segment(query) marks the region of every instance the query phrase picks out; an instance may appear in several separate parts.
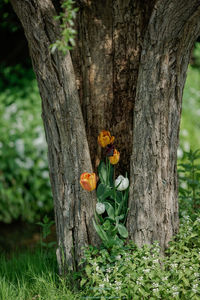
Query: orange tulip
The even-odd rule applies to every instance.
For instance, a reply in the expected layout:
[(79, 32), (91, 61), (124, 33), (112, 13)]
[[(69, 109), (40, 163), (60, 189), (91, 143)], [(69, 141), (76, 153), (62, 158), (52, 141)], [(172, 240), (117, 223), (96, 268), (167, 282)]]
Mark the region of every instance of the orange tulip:
[(96, 188), (97, 178), (95, 173), (91, 173), (83, 172), (85, 173), (81, 174), (80, 179), (80, 183), (83, 189), (88, 191), (92, 191)]
[(114, 165), (115, 164), (117, 164), (120, 158), (120, 155), (119, 150), (118, 152), (115, 148), (114, 151), (113, 156), (109, 156), (110, 163)]
[(101, 147), (105, 148), (107, 145), (112, 144), (113, 144), (113, 143), (115, 139), (115, 137), (113, 136), (111, 136), (110, 132), (105, 130), (102, 130), (99, 135), (98, 138), (98, 142)]

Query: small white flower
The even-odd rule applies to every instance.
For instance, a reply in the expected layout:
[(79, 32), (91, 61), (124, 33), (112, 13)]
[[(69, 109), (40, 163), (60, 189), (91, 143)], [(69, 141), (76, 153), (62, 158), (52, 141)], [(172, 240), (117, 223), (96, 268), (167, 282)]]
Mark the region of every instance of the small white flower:
[(179, 292), (174, 292), (173, 295), (175, 297), (179, 295)]
[(154, 288), (153, 291), (155, 293), (156, 293), (160, 290), (158, 288)]
[(24, 141), (21, 139), (19, 139), (15, 141), (15, 143), (16, 149), (19, 154), (23, 156), (24, 154), (25, 146), (24, 145)]
[(104, 284), (100, 284), (99, 286), (100, 288), (104, 288)]
[(121, 175), (119, 175), (115, 181), (115, 188), (116, 186), (118, 191), (122, 191), (127, 189), (129, 185), (129, 179), (124, 177)]
[(47, 179), (45, 178), (49, 178), (49, 172), (45, 170), (44, 172), (43, 170), (42, 174), (41, 172), (42, 178)]
[(105, 211), (105, 205), (103, 203), (99, 202), (97, 203), (96, 204), (96, 211), (99, 215), (104, 213)]
[(107, 274), (103, 281), (105, 282), (109, 282), (109, 279)]
[(176, 263), (172, 264), (171, 265), (172, 268), (177, 268), (178, 266), (178, 264)]
[(150, 269), (145, 269), (144, 271), (145, 273), (149, 273), (150, 271)]
[(143, 276), (142, 276), (137, 279), (140, 281), (144, 280), (143, 279)]
[(163, 277), (162, 280), (164, 281), (168, 280), (168, 277), (166, 276), (167, 277)]
[(144, 257), (146, 256), (142, 257), (143, 260), (148, 260), (148, 257)]
[(121, 255), (119, 255), (115, 257), (116, 260), (120, 260), (121, 259)]
[(153, 283), (152, 285), (157, 288), (159, 285), (158, 283)]
[(158, 263), (159, 261), (160, 260), (157, 259), (153, 260), (153, 263)]
[(115, 283), (118, 287), (119, 286), (122, 284), (120, 281), (115, 281)]
[(106, 271), (107, 273), (111, 273), (111, 268), (107, 268)]

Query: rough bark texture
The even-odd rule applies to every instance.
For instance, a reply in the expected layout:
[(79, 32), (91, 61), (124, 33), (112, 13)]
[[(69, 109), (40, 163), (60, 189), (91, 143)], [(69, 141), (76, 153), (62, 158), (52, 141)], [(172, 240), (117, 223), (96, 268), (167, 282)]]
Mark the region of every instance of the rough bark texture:
[(83, 120), (75, 82), (74, 74), (70, 55), (64, 56), (58, 53), (54, 55), (50, 54), (49, 46), (59, 37), (59, 25), (55, 23), (53, 18), (56, 14), (54, 8), (50, 0), (36, 1), (29, 1), (20, 0), (11, 2), (22, 23), (29, 45), (30, 53), (34, 69), (37, 79), (42, 100), (42, 113), (48, 146), (48, 151), (50, 175), (51, 182), (54, 200), (57, 234), (59, 247), (57, 251), (58, 260), (63, 272), (67, 265), (67, 269), (73, 268), (80, 259), (82, 252), (82, 246), (95, 242), (95, 234), (91, 221), (95, 208), (95, 192), (88, 193), (81, 189), (79, 182), (80, 173), (87, 171), (91, 172), (92, 168)]
[(133, 155), (131, 161), (131, 184), (129, 205), (130, 211), (127, 224), (130, 236), (138, 245), (149, 244), (156, 240), (158, 240), (163, 250), (166, 248), (173, 234), (177, 232), (178, 228), (178, 206), (177, 195), (178, 191), (176, 166), (177, 162), (177, 152), (181, 111), (182, 94), (191, 51), (194, 43), (200, 31), (200, 6), (199, 1), (175, 1), (163, 0), (157, 2), (154, 9), (147, 29), (145, 35), (143, 44), (137, 84), (137, 92), (134, 110), (133, 141)]
[[(94, 211), (95, 193), (86, 193), (79, 188), (79, 175), (85, 171), (91, 171), (101, 154), (101, 150), (97, 145), (97, 137), (101, 129), (109, 129), (116, 138), (116, 147), (122, 152), (118, 171), (123, 172), (131, 167), (131, 183), (129, 203), (130, 211), (127, 224), (131, 239), (140, 245), (158, 240), (164, 249), (178, 227), (177, 183), (176, 168), (176, 154), (178, 143), (182, 93), (191, 50), (200, 30), (199, 1), (157, 0), (159, 1), (121, 0), (85, 0), (77, 1), (79, 8), (77, 23), (77, 46), (72, 52), (73, 68), (69, 54), (65, 57), (56, 52), (53, 56), (49, 52), (49, 46), (59, 37), (59, 25), (54, 23), (53, 16), (56, 14), (51, 0), (10, 0), (22, 23), (29, 44), (30, 52), (42, 99), (43, 116), (48, 146), (50, 174), (55, 206), (56, 223), (59, 246), (58, 255), (59, 261), (63, 257), (69, 268), (74, 266), (81, 256), (81, 247), (88, 243), (95, 244), (95, 235), (91, 220)], [(90, 152), (88, 148), (87, 139), (89, 144)]]
[(79, 12), (77, 20), (77, 46), (72, 52), (72, 58), (78, 84), (83, 116), (86, 128), (91, 157), (94, 167), (96, 159), (101, 157), (101, 150), (97, 144), (97, 136), (102, 129), (110, 130), (112, 134), (116, 137), (116, 146), (120, 152), (122, 163), (118, 165), (118, 172), (124, 173), (126, 169), (129, 172), (130, 161), (132, 138), (133, 109), (141, 49), (144, 33), (150, 17), (154, 1), (149, 5), (140, 3), (142, 1), (122, 0), (105, 0), (103, 1), (84, 1), (82, 6), (79, 7)]

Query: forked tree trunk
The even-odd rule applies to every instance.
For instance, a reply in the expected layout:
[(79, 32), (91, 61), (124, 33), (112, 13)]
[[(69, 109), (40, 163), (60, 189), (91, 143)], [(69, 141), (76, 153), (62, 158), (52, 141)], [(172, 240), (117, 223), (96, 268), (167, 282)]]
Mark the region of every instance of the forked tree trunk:
[(191, 50), (200, 30), (200, 6), (199, 1), (156, 0), (152, 1), (128, 0), (79, 1), (80, 5), (76, 24), (77, 32), (77, 41), (75, 49), (71, 53), (73, 64), (69, 53), (64, 57), (61, 53), (50, 54), (49, 47), (59, 36), (59, 24), (54, 21), (53, 17), (56, 13), (51, 0), (33, 0), (29, 1), (19, 0), (10, 0), (22, 23), (29, 44), (30, 52), (42, 99), (43, 117), (48, 146), (50, 175), (55, 205), (56, 224), (59, 247), (58, 258), (63, 272), (65, 267), (74, 268), (80, 259), (83, 245), (96, 243), (96, 236), (91, 222), (95, 206), (95, 193), (86, 193), (79, 188), (79, 175), (85, 171), (91, 172), (95, 167), (96, 159), (101, 157), (101, 150), (97, 145), (97, 137), (100, 130), (105, 129), (110, 130), (116, 137), (116, 147), (122, 152), (118, 172), (130, 171), (131, 184), (129, 202), (130, 209), (127, 224), (130, 236), (139, 246), (158, 240), (163, 250), (178, 228), (178, 216), (176, 158), (181, 110), (182, 93)]

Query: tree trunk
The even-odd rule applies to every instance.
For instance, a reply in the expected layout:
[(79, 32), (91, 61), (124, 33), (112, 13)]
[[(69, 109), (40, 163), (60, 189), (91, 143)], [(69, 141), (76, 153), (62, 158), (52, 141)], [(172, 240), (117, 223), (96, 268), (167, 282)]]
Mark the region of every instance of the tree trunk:
[(76, 48), (72, 52), (72, 59), (75, 72), (78, 83), (79, 93), (86, 129), (93, 167), (97, 159), (101, 158), (101, 150), (97, 143), (97, 137), (100, 131), (104, 129), (111, 131), (116, 138), (116, 146), (120, 151), (120, 160), (122, 163), (117, 166), (118, 172), (123, 173), (130, 170), (130, 161), (133, 130), (133, 111), (141, 49), (144, 33), (150, 17), (154, 0), (151, 5), (141, 4), (140, 0), (135, 1), (129, 0), (116, 0), (112, 1), (108, 0), (104, 1), (84, 1), (84, 5), (80, 6), (76, 24), (77, 34)]
[(86, 134), (76, 87), (71, 58), (69, 53), (65, 56), (56, 52), (54, 55), (50, 54), (49, 46), (59, 37), (59, 29), (58, 24), (53, 20), (56, 13), (50, 0), (36, 1), (13, 0), (12, 4), (23, 25), (28, 42), (33, 65), (37, 79), (42, 100), (42, 114), (48, 146), (48, 152), (50, 176), (55, 208), (55, 214), (58, 242), (57, 258), (62, 272), (68, 269), (75, 268), (82, 255), (82, 247), (86, 245), (95, 243), (96, 234), (93, 229), (92, 219), (95, 209), (95, 192), (88, 193), (80, 188), (79, 182), (80, 174), (86, 171), (92, 172), (92, 168)]
[(130, 211), (127, 223), (130, 238), (134, 240), (139, 246), (145, 244), (151, 244), (155, 240), (159, 241), (162, 251), (166, 248), (173, 235), (178, 231), (178, 196), (177, 173), (177, 150), (179, 139), (179, 132), (181, 113), (182, 95), (186, 77), (186, 73), (193, 45), (200, 32), (200, 6), (199, 1), (182, 1), (182, 5), (177, 1), (162, 0), (157, 2), (151, 16), (148, 27), (145, 33), (141, 56), (137, 85), (137, 91), (134, 110), (133, 141), (133, 146), (131, 162), (131, 180), (129, 204)]
[(53, 17), (56, 13), (51, 0), (38, 1), (10, 0), (22, 23), (29, 45), (30, 52), (42, 99), (43, 117), (48, 146), (50, 175), (55, 205), (56, 223), (59, 247), (58, 258), (62, 271), (67, 267), (74, 268), (80, 259), (83, 244), (96, 244), (96, 237), (91, 221), (95, 207), (95, 194), (82, 191), (79, 186), (80, 173), (96, 168), (96, 160), (101, 157), (101, 150), (97, 144), (97, 136), (102, 129), (110, 130), (116, 137), (116, 147), (120, 150), (121, 156), (118, 171), (124, 173), (130, 169), (130, 177), (131, 181), (129, 203), (130, 209), (127, 224), (130, 236), (139, 246), (158, 240), (163, 250), (178, 228), (178, 213), (176, 163), (182, 95), (191, 49), (200, 31), (200, 6), (197, 0), (187, 1), (158, 0), (142, 2), (138, 0), (91, 1), (87, 0), (76, 1), (81, 4), (76, 22), (77, 34), (77, 41), (75, 49), (64, 57), (61, 53), (50, 54), (49, 45), (59, 38), (59, 24), (54, 22)]

